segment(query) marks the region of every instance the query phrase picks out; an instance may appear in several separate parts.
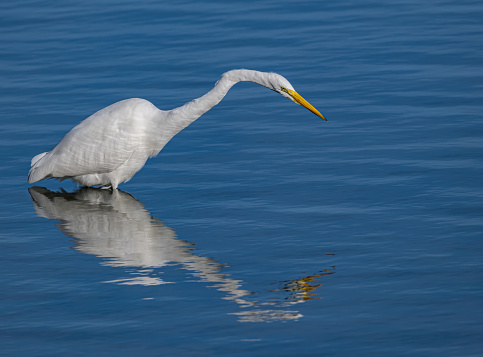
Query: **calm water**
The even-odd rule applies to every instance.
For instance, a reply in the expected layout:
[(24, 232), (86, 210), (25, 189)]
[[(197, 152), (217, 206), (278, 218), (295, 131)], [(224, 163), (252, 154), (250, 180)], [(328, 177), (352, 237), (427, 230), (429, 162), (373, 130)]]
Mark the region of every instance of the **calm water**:
[[(316, 1), (203, 2), (181, 1), (171, 3), (97, 0), (80, 2), (4, 1), (0, 6), (0, 144), (2, 148), (0, 258), (2, 262), (0, 320), (1, 356), (479, 356), (483, 350), (483, 121), (483, 4), (463, 1), (322, 2)], [(180, 134), (117, 194), (93, 189), (78, 190), (71, 182), (42, 181), (30, 188), (26, 181), (31, 157), (52, 148), (68, 130), (84, 118), (107, 105), (129, 97), (146, 98), (162, 109), (170, 109), (207, 92), (225, 70), (243, 68), (278, 72), (329, 119), (327, 123), (272, 92), (250, 83), (237, 84), (220, 104)]]

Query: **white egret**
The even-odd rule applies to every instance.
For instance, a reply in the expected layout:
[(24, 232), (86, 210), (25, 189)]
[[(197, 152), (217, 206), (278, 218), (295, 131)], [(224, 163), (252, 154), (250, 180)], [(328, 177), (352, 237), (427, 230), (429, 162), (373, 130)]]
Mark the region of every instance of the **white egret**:
[(135, 98), (124, 100), (111, 105), (95, 113), (73, 128), (51, 151), (39, 154), (32, 159), (28, 180), (30, 184), (48, 178), (63, 179), (71, 179), (83, 186), (102, 186), (117, 189), (118, 185), (131, 179), (144, 165), (148, 158), (156, 156), (170, 139), (220, 102), (234, 84), (241, 82), (254, 82), (270, 89), (299, 104), (326, 121), (322, 114), (297, 93), (289, 82), (279, 74), (240, 69), (225, 72), (212, 90), (203, 96), (174, 109), (167, 111), (160, 110), (147, 100)]

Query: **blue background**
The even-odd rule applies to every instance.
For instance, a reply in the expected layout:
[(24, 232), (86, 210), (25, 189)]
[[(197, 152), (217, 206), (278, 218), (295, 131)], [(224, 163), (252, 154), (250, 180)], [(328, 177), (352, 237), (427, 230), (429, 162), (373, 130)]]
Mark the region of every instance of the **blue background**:
[[(157, 356), (161, 355), (198, 356), (476, 356), (482, 352), (483, 301), (483, 165), (483, 64), (483, 4), (469, 1), (256, 1), (176, 1), (101, 1), (13, 1), (0, 3), (0, 138), (1, 154), (0, 257), (3, 269), (0, 275), (0, 345), (7, 356)], [(129, 182), (121, 186), (121, 198), (111, 199), (106, 192), (88, 191), (74, 195), (45, 193), (42, 209), (33, 205), (26, 180), (31, 157), (50, 149), (78, 122), (105, 106), (129, 97), (147, 98), (162, 110), (176, 107), (210, 90), (222, 73), (236, 67), (278, 72), (288, 78), (297, 90), (329, 119), (327, 123), (273, 92), (248, 82), (236, 85), (219, 105), (177, 136)], [(44, 181), (34, 184), (55, 191), (76, 191), (71, 182)]]

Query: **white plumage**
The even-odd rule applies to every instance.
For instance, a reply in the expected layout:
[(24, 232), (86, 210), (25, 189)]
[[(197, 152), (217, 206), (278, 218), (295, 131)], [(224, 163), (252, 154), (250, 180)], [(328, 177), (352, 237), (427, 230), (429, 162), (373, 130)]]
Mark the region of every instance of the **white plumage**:
[(46, 178), (71, 179), (83, 186), (104, 186), (116, 189), (120, 183), (130, 180), (144, 165), (148, 158), (157, 155), (171, 138), (221, 101), (231, 87), (235, 84), (242, 81), (254, 82), (275, 91), (293, 101), (303, 106), (325, 120), (321, 114), (295, 91), (290, 83), (283, 77), (277, 74), (242, 69), (225, 72), (213, 89), (203, 96), (172, 110), (166, 111), (160, 110), (147, 100), (135, 98), (117, 102), (97, 112), (83, 121), (66, 134), (53, 150), (36, 156), (32, 159), (28, 182), (33, 183)]

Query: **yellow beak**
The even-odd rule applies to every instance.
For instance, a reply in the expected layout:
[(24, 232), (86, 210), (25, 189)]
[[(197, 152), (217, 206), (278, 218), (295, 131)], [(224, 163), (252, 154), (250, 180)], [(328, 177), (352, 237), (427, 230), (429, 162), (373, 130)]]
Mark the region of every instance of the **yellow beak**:
[(316, 109), (299, 94), (295, 91), (294, 90), (286, 89), (287, 93), (293, 98), (295, 102), (307, 109), (313, 113), (326, 121), (328, 120)]

